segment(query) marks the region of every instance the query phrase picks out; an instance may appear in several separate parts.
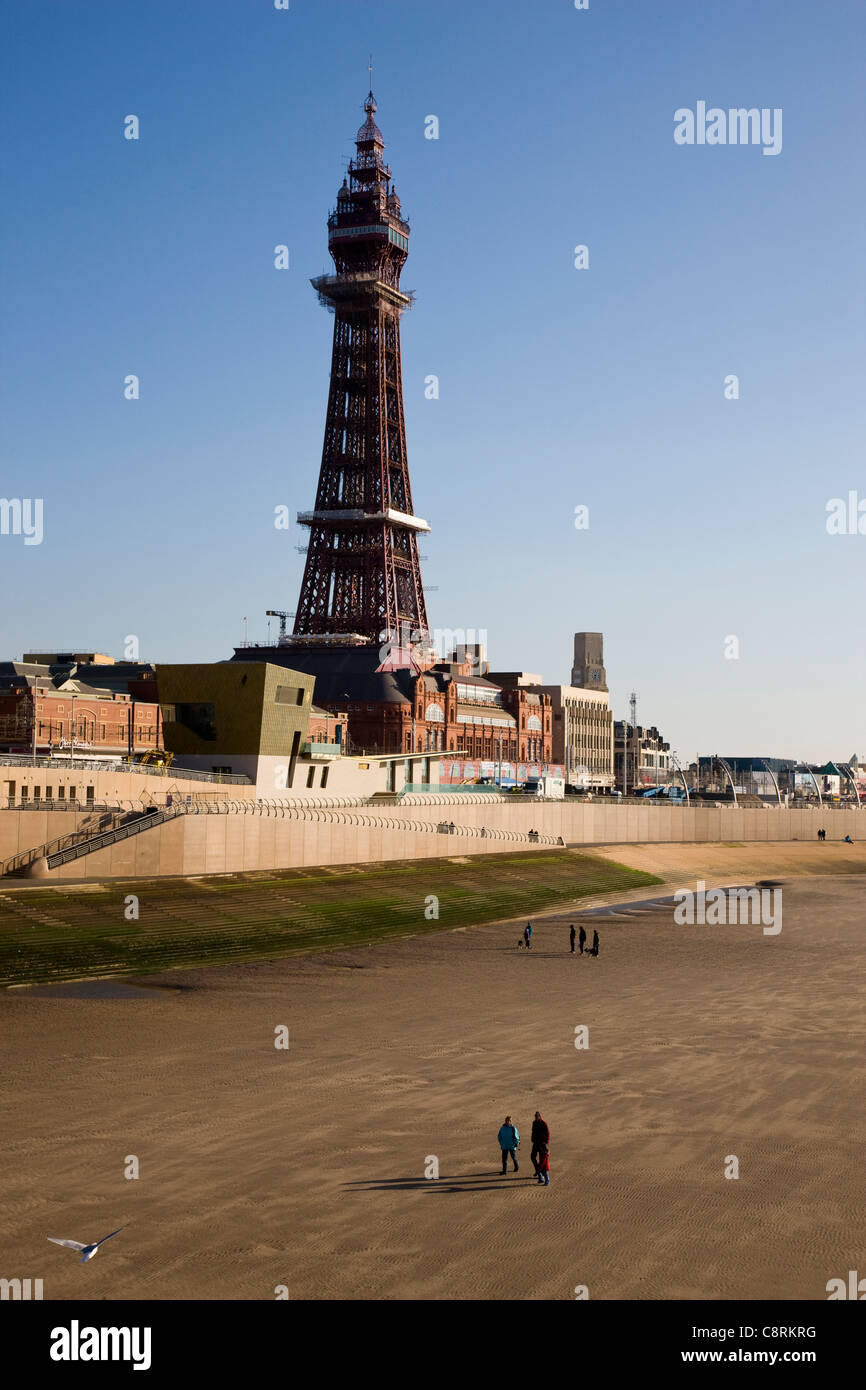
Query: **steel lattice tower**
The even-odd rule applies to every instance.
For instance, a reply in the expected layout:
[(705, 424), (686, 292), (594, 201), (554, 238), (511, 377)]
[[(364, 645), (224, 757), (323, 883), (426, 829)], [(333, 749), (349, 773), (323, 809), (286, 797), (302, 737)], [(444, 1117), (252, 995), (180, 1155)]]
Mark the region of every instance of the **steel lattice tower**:
[(400, 344), (400, 317), (411, 304), (411, 296), (400, 289), (400, 275), (408, 254), (409, 230), (383, 158), (384, 142), (373, 117), (377, 107), (371, 91), (364, 105), (366, 119), (356, 137), (357, 154), (338, 193), (336, 209), (328, 219), (330, 253), (337, 272), (311, 280), (321, 300), (335, 315), (332, 361), (325, 433), (315, 510), (298, 514), (298, 522), (310, 528), (307, 558), (291, 641), (305, 644), (378, 644), (386, 639), (401, 649), (427, 635), (428, 624), (418, 556), (417, 533), (430, 530), (426, 522), (413, 515), (404, 421)]

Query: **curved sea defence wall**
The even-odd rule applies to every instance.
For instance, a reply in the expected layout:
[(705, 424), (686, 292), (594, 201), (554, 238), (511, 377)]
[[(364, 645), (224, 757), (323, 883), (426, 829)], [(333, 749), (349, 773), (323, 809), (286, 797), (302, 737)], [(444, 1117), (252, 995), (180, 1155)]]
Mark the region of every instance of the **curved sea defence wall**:
[[(650, 806), (439, 796), (411, 798), (387, 805), (291, 799), (255, 802), (249, 798), (213, 797), (176, 806), (171, 820), (52, 870), (37, 862), (33, 871), (41, 878), (64, 880), (203, 875), (297, 867), (444, 858), (531, 850), (542, 853), (553, 845), (575, 847), (605, 844), (773, 842), (817, 841), (817, 830), (825, 829), (830, 842), (848, 835), (856, 842), (866, 826), (866, 811), (834, 809), (738, 808), (731, 806)], [(71, 813), (0, 810), (0, 851), (5, 859), (75, 828), (85, 817)]]

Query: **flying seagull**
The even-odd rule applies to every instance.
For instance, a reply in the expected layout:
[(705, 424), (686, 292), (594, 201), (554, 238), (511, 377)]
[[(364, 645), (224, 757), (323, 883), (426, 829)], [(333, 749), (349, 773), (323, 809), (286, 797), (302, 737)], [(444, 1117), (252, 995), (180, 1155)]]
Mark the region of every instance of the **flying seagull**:
[(86, 1262), (94, 1257), (100, 1245), (125, 1228), (119, 1228), (105, 1237), (90, 1244), (83, 1244), (77, 1241), (48, 1237), (49, 1241), (81, 1252), (82, 1256), (81, 1263)]

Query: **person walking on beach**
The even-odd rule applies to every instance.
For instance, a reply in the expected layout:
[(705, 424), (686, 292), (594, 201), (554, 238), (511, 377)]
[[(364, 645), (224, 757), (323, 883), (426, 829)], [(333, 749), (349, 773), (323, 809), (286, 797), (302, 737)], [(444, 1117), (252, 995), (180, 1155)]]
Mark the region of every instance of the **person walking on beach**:
[(579, 953), (583, 955), (587, 937), (587, 933), (582, 923), (579, 932)]
[(547, 1144), (541, 1145), (540, 1154), (537, 1170), (538, 1181), (540, 1185), (549, 1185), (550, 1179), (550, 1169), (549, 1148)]
[(550, 1134), (549, 1128), (539, 1113), (536, 1110), (531, 1132), (532, 1147), (530, 1158), (537, 1176), (540, 1172), (538, 1160), (543, 1147), (549, 1146)]
[(510, 1153), (513, 1165), (513, 1171), (519, 1171), (519, 1165), (517, 1160), (516, 1153), (520, 1141), (519, 1134), (509, 1115), (505, 1117), (505, 1120), (498, 1133), (498, 1141), (501, 1149), (502, 1163), (501, 1175), (506, 1175), (507, 1167), (507, 1160)]
[(531, 949), (531, 944), (532, 928), (531, 923), (527, 923), (524, 932), (524, 940), (527, 949)]
[(572, 923), (569, 928), (570, 944), (570, 949), (571, 953), (575, 953), (575, 947), (576, 933), (574, 925)]

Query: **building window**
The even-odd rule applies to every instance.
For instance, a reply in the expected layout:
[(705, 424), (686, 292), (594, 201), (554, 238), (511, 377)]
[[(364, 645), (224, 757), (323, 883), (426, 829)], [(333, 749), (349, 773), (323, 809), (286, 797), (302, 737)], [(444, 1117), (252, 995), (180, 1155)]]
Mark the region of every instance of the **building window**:
[(308, 771), (307, 779), (306, 784), (307, 788), (312, 788), (314, 784), (315, 767), (311, 767)]
[(95, 798), (95, 787), (91, 785), (87, 787), (86, 792), (86, 801), (93, 801)]
[(325, 788), (328, 780), (329, 769), (327, 766), (322, 769), (320, 784), (321, 788)]
[(174, 720), (165, 722), (177, 722), (191, 731), (200, 739), (208, 741), (215, 741), (217, 736), (215, 722), (215, 707), (213, 703), (203, 702), (192, 702), (188, 703), (180, 703), (166, 709), (174, 709)]

